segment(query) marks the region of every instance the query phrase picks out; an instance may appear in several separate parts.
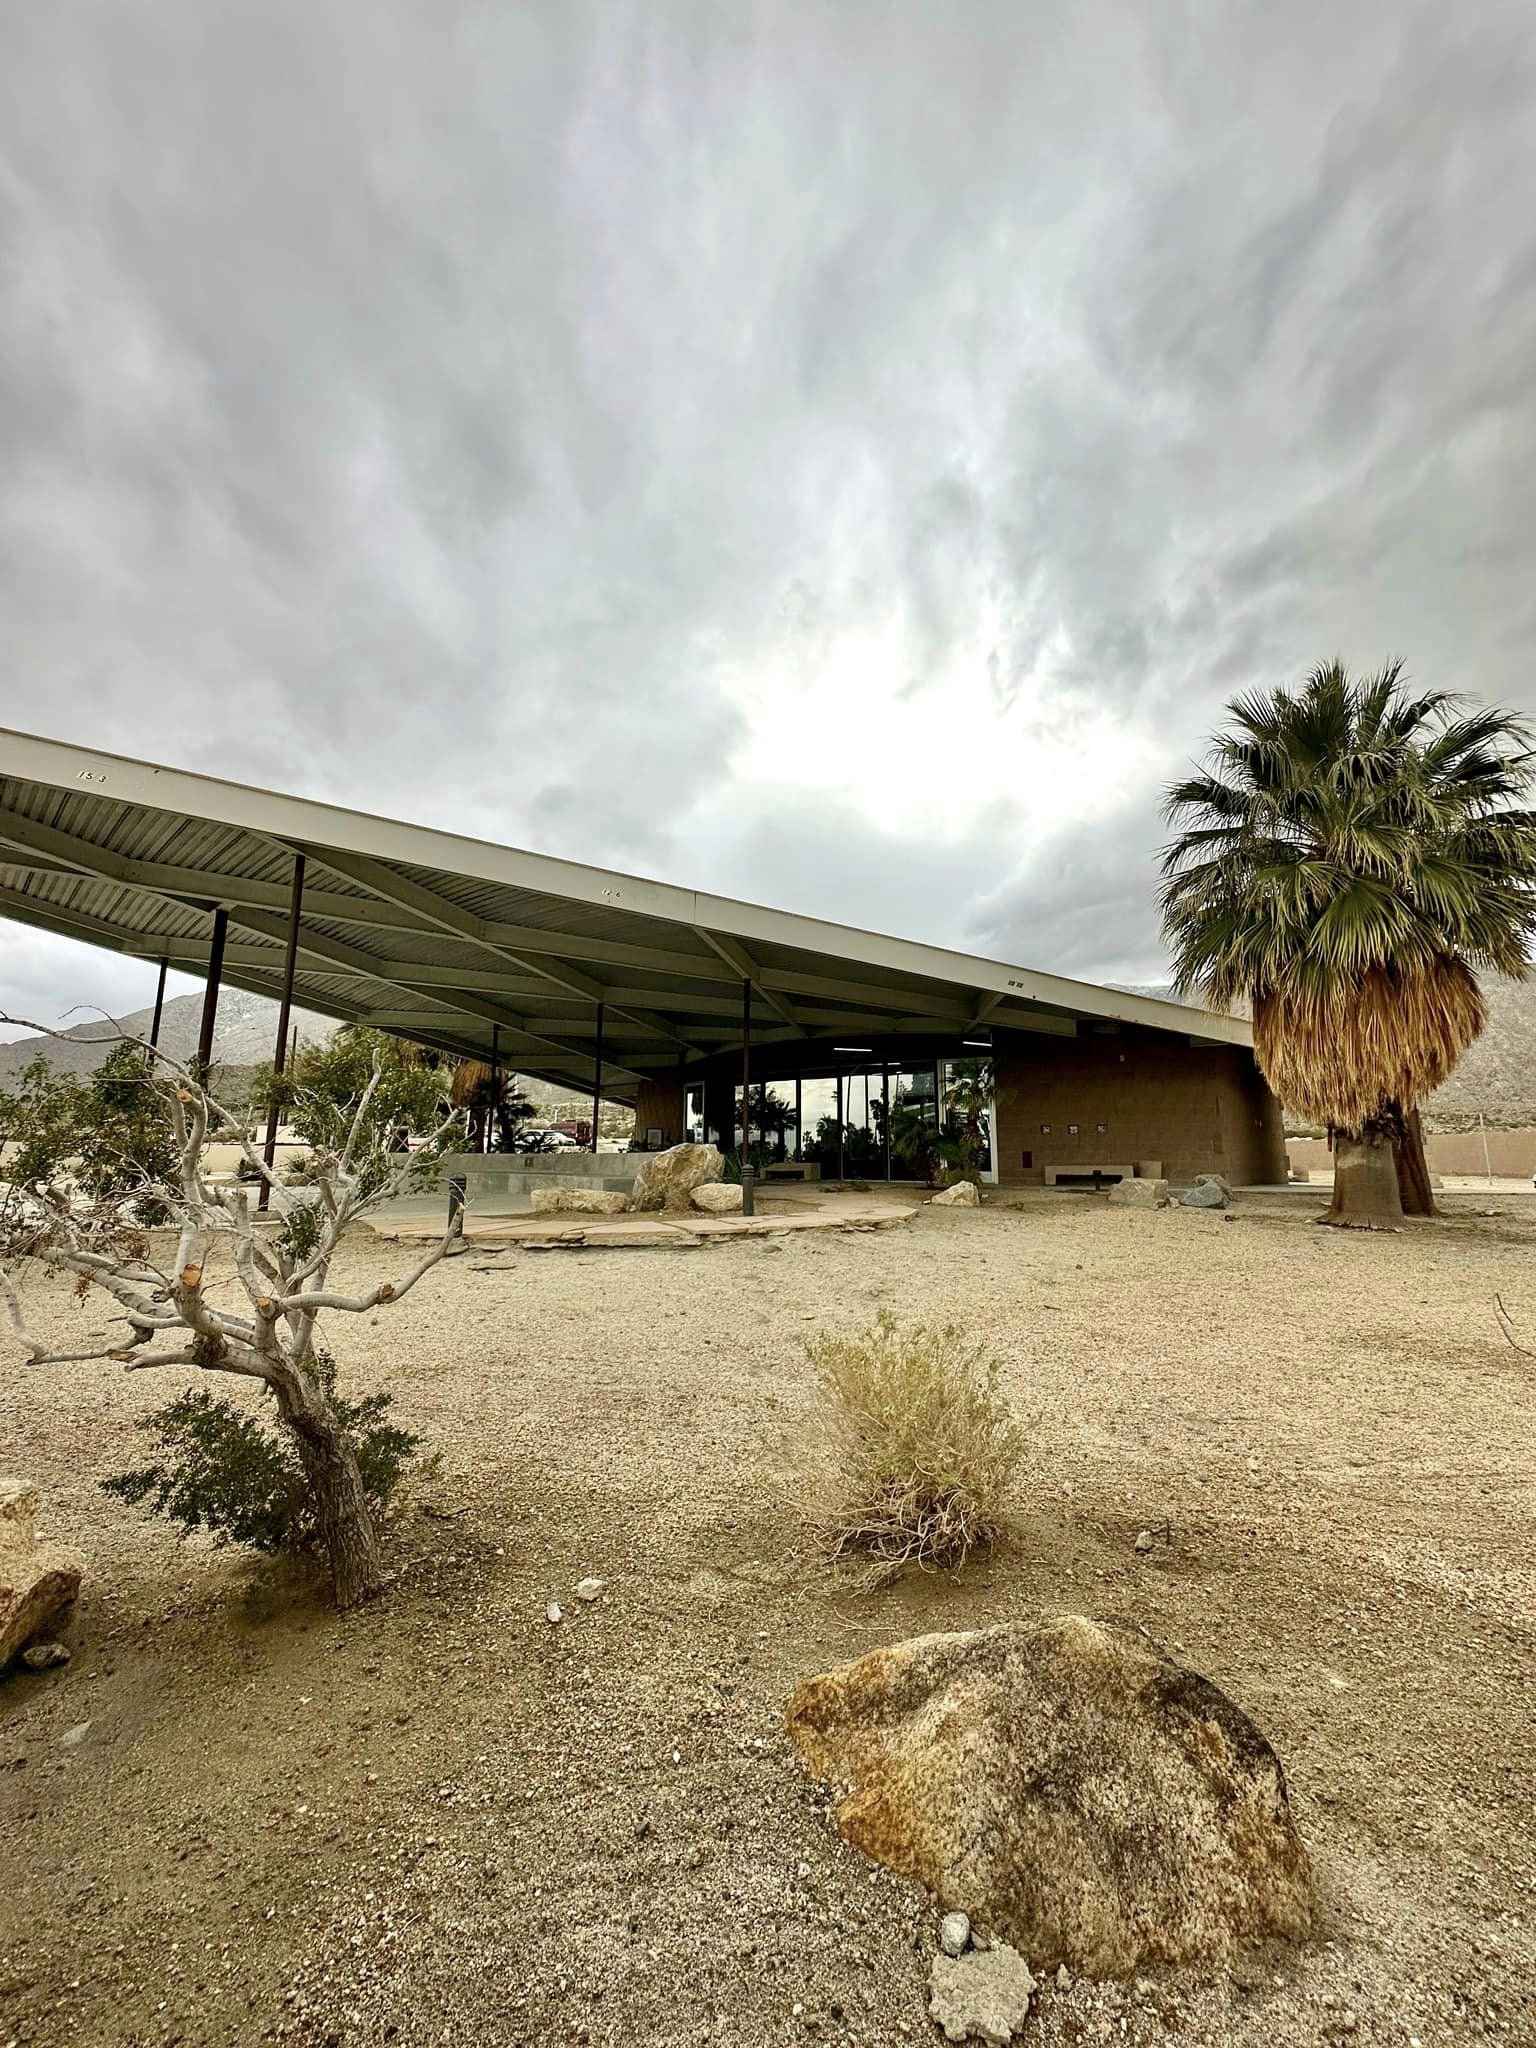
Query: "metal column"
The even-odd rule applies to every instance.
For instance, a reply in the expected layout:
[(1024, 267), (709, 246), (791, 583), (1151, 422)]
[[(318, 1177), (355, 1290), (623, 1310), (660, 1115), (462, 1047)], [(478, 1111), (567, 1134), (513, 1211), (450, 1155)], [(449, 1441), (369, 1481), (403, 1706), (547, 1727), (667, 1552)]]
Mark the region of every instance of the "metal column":
[(500, 1094), (499, 1040), (499, 1024), (493, 1021), (491, 1039), (490, 1084), (490, 1095), (487, 1119), (485, 1149), (487, 1153), (495, 1151), (498, 1132), (498, 1117)]
[(744, 977), (742, 985), (743, 1013), (741, 1145), (741, 1170), (743, 1197), (742, 1213), (746, 1216), (754, 1215), (754, 1190), (755, 1174), (750, 1155), (750, 1060), (751, 1038), (751, 983), (749, 977)]
[(228, 920), (228, 913), (222, 906), (215, 910), (197, 1055), (197, 1080), (206, 1088), (210, 1067)]
[[(282, 986), (273, 1065), (275, 1078), (280, 1080), (286, 1071), (290, 1015), (297, 956), (306, 861), (300, 851), (294, 857)], [(280, 1090), (275, 1088), (270, 1108), (263, 1152), (264, 1163), (269, 1171), (273, 1168), (280, 1115)], [(258, 1197), (258, 1211), (268, 1210), (270, 1198), (270, 1183), (263, 1178)]]
[(804, 1159), (803, 1138), (802, 1090), (802, 1079), (797, 1075), (795, 1083), (795, 1117), (796, 1139), (793, 1157), (798, 1162)]
[(158, 1048), (168, 969), (168, 958), (161, 957), (152, 1020), (148, 1041), (151, 1048)]
[(596, 1031), (592, 1118), (592, 1149), (595, 1157), (598, 1149), (603, 1053), (604, 1023), (604, 1002), (599, 1000), (596, 1007)]
[(837, 1176), (840, 1183), (845, 1178), (845, 1128), (844, 1105), (844, 1079), (842, 1073), (837, 1073), (836, 1080), (837, 1156)]
[(890, 1111), (890, 1063), (882, 1061), (882, 1072), (883, 1132), (885, 1180), (889, 1183), (892, 1177), (892, 1157)]

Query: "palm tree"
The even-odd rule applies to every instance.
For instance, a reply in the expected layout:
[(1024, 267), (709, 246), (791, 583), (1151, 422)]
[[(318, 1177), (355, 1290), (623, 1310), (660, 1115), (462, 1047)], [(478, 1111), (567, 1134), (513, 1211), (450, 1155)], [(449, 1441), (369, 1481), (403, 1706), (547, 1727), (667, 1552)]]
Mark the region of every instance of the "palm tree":
[(1396, 663), (1372, 679), (1353, 682), (1336, 662), (1313, 671), (1301, 690), (1246, 694), (1228, 705), (1231, 728), (1213, 741), (1208, 768), (1167, 791), (1164, 815), (1180, 832), (1163, 851), (1162, 913), (1178, 989), (1224, 1009), (1246, 1000), (1252, 1007), (1256, 1059), (1289, 1108), (1328, 1127), (1335, 1143), (1335, 1187), (1327, 1222), (1383, 1227), (1403, 1215), (1393, 1149), (1408, 1139), (1420, 1101), (1443, 1081), (1486, 1022), (1478, 970), (1524, 978), (1536, 917), (1536, 817), (1525, 806), (1536, 762), (1531, 733), (1517, 717), (1493, 707), (1463, 711), (1447, 692), (1409, 693)]
[(949, 1084), (944, 1097), (944, 1106), (954, 1130), (956, 1143), (962, 1153), (964, 1170), (979, 1179), (983, 1159), (988, 1154), (989, 1120), (995, 1105), (1004, 1106), (1009, 1098), (1008, 1090), (999, 1098), (994, 1062), (988, 1058), (951, 1062), (949, 1070)]

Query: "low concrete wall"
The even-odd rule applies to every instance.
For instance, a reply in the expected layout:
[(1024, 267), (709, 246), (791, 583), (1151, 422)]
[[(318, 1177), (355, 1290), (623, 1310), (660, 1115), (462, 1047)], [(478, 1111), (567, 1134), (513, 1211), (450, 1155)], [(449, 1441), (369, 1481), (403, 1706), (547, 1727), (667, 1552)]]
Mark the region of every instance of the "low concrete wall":
[(448, 1180), (461, 1175), (466, 1181), (466, 1206), (514, 1211), (531, 1210), (534, 1188), (559, 1186), (630, 1193), (644, 1156), (615, 1152), (563, 1150), (545, 1154), (445, 1154), (429, 1187), (413, 1200), (425, 1207), (440, 1203), (446, 1208)]
[[(1536, 1173), (1536, 1129), (1490, 1130), (1486, 1132), (1487, 1152), (1485, 1163), (1483, 1136), (1477, 1132), (1428, 1134), (1425, 1140), (1426, 1159), (1432, 1174), (1479, 1177), (1489, 1170), (1497, 1178), (1529, 1178)], [(1326, 1175), (1332, 1173), (1332, 1156), (1324, 1139), (1290, 1139), (1285, 1146), (1291, 1166)]]

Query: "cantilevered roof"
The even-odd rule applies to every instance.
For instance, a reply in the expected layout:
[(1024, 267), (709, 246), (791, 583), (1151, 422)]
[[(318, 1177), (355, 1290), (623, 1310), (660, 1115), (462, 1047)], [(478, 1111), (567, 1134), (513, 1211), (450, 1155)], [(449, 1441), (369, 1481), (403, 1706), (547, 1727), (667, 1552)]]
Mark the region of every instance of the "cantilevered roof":
[(1028, 969), (19, 733), (0, 730), (0, 915), (196, 974), (206, 971), (215, 908), (228, 910), (224, 978), (261, 995), (280, 994), (295, 851), (307, 857), (294, 999), (318, 1013), (370, 1023), (459, 1055), (489, 1058), (494, 1025), (504, 1065), (576, 1089), (592, 1086), (601, 1003), (604, 1095), (631, 1099), (641, 1077), (699, 1063), (740, 1043), (744, 979), (751, 984), (754, 1046), (796, 1041), (795, 1067), (851, 1042), (897, 1048), (902, 1039), (957, 1037), (1000, 1026), (1062, 1036), (1111, 1023), (1132, 1023), (1211, 1043), (1251, 1044), (1246, 1022)]

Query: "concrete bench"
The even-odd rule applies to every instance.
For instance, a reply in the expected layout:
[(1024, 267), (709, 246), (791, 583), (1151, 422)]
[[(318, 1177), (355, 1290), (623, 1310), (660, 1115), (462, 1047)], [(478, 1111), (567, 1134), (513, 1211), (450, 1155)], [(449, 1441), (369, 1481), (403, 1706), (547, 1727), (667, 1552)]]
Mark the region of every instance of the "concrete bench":
[(1136, 1167), (1130, 1162), (1103, 1162), (1090, 1160), (1047, 1164), (1042, 1168), (1046, 1185), (1053, 1186), (1066, 1181), (1092, 1180), (1096, 1174), (1105, 1181), (1136, 1178)]

